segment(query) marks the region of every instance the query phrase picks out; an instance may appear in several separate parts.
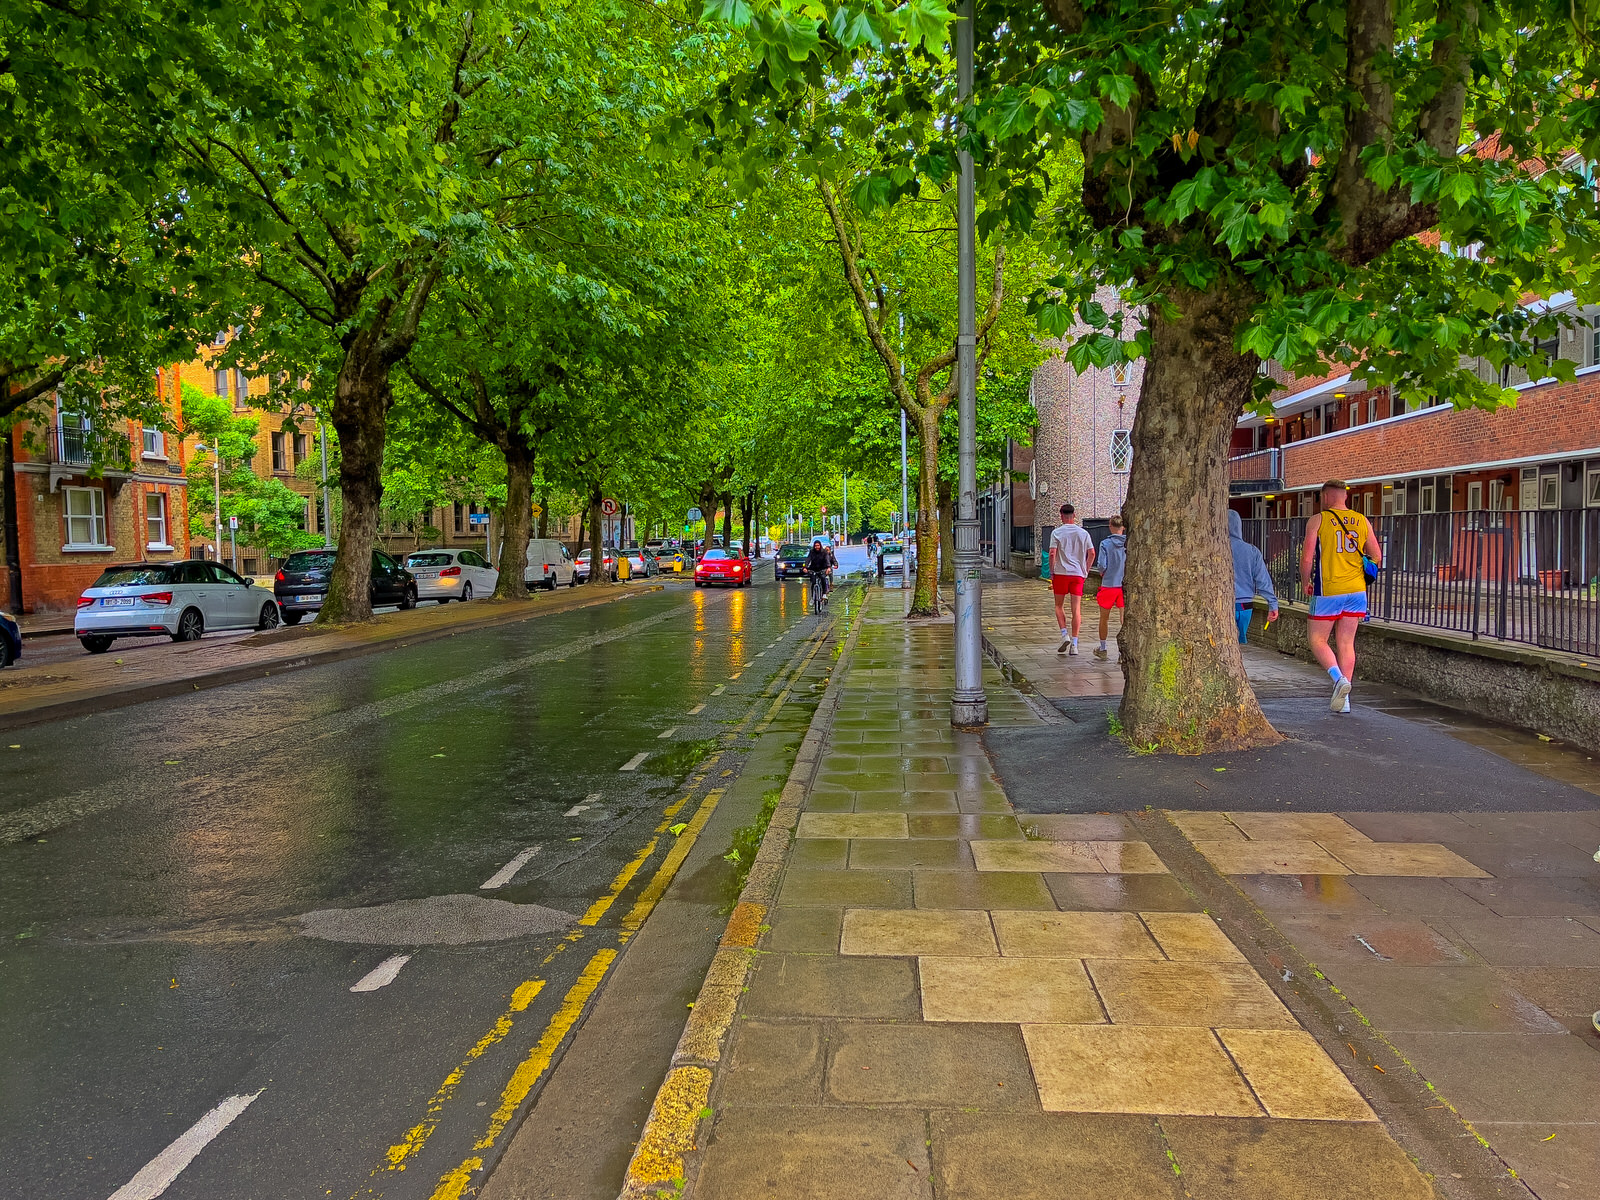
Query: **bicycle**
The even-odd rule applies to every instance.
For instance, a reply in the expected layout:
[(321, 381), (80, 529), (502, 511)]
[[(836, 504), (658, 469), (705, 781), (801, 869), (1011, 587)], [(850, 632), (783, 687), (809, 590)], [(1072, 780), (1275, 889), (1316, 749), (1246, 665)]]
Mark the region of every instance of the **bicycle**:
[(827, 591), (825, 585), (825, 574), (813, 572), (810, 576), (810, 600), (812, 613), (819, 615), (827, 609)]

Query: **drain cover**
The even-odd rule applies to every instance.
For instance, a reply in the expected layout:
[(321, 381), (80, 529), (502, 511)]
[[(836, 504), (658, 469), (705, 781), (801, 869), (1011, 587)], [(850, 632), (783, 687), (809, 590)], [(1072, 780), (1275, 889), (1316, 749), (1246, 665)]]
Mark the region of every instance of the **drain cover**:
[(463, 944), (500, 940), (564, 930), (576, 922), (570, 914), (543, 906), (518, 904), (463, 894), (397, 901), (372, 907), (316, 910), (299, 917), (305, 935), (331, 941), (383, 945)]

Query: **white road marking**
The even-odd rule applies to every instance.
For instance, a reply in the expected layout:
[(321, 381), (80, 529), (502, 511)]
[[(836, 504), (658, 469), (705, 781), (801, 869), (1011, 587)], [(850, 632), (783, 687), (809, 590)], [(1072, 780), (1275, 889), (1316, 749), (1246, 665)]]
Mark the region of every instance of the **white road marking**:
[(649, 756), (649, 751), (641, 751), (622, 766), (619, 770), (625, 772), (635, 771)]
[(702, 702), (689, 710), (687, 715), (697, 715), (705, 709), (706, 704)]
[(348, 990), (354, 993), (359, 993), (376, 991), (392, 982), (398, 975), (401, 969), (409, 960), (410, 954), (392, 956), (382, 962)]
[[(586, 795), (584, 802), (575, 805), (563, 814), (567, 817), (574, 817), (587, 810), (601, 799), (602, 793), (597, 792)], [(534, 851), (539, 850), (536, 845)]]
[(520, 869), (535, 855), (540, 851), (540, 845), (534, 845), (523, 850), (480, 886), (480, 890), (493, 890), (502, 887), (511, 881)]
[(763, 651), (758, 653), (753, 657), (758, 658), (764, 656), (765, 651)]
[(677, 727), (671, 727), (657, 735), (659, 740), (664, 740), (673, 736), (677, 731)]
[(153, 1159), (128, 1182), (111, 1195), (110, 1200), (153, 1200), (162, 1195), (196, 1156), (261, 1094), (259, 1090), (254, 1094), (230, 1096), (211, 1110)]
[(721, 695), (726, 689), (726, 685), (718, 685), (711, 694), (713, 696)]

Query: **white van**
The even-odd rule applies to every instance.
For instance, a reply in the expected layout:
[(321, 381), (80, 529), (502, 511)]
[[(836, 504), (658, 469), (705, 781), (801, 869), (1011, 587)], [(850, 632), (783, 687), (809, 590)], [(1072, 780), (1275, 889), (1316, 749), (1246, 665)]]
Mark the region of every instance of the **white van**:
[(553, 590), (559, 586), (570, 586), (573, 581), (574, 561), (565, 544), (556, 539), (536, 539), (529, 539), (527, 546), (527, 563), (524, 574), (524, 581), (530, 591), (538, 587)]

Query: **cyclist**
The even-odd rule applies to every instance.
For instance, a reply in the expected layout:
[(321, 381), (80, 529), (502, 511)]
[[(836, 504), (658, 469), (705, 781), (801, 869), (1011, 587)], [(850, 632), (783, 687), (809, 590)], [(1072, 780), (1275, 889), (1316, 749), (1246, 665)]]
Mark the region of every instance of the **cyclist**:
[(831, 549), (825, 548), (820, 539), (815, 539), (807, 558), (805, 569), (812, 582), (813, 593), (820, 589), (821, 602), (825, 605), (827, 595), (830, 588), (832, 569), (837, 566), (837, 561)]

